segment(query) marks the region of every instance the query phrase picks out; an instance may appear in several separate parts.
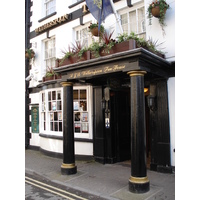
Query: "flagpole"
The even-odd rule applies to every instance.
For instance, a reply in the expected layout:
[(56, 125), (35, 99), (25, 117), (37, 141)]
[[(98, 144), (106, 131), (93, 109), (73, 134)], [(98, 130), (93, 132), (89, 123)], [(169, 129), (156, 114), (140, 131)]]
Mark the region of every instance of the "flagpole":
[(113, 12), (115, 16), (118, 26), (120, 30), (120, 33), (123, 34), (123, 30), (121, 25), (119, 17), (114, 7), (113, 1), (111, 0), (109, 0), (113, 10)]

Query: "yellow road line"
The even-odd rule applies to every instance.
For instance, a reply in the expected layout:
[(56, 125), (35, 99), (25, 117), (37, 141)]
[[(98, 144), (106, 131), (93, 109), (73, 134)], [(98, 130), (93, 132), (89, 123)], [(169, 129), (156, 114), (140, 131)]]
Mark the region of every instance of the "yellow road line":
[(42, 185), (47, 187), (51, 188), (60, 192), (62, 192), (66, 194), (68, 194), (72, 196), (83, 200), (87, 200), (87, 199), (74, 194), (61, 189), (55, 187), (44, 183), (36, 180), (28, 177), (26, 175), (25, 178), (34, 182)]
[(35, 186), (42, 189), (55, 194), (68, 199), (71, 200), (76, 200), (74, 199), (69, 197), (54, 191), (42, 186), (36, 184), (29, 181), (25, 180), (25, 182)]

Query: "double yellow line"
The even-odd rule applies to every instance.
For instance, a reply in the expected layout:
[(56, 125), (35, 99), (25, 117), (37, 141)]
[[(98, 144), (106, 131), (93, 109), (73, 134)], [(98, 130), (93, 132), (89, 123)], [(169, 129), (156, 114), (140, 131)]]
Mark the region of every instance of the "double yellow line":
[[(40, 188), (49, 192), (60, 196), (67, 199), (72, 200), (80, 199), (81, 200), (87, 200), (87, 199), (82, 197), (66, 191), (52, 186), (36, 180), (28, 177), (26, 175), (25, 177), (25, 182), (34, 186)], [(64, 195), (65, 194), (70, 195), (71, 197)], [(59, 193), (62, 192), (63, 194)], [(56, 192), (57, 191), (59, 192)], [(72, 198), (73, 197), (75, 198)]]

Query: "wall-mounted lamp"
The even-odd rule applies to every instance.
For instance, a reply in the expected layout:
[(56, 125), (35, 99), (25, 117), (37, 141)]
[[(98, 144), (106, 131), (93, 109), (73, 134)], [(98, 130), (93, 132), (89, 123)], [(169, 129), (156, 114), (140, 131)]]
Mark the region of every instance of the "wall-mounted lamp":
[(106, 100), (103, 98), (101, 101), (101, 106), (102, 110), (105, 110), (106, 108)]
[(150, 110), (155, 111), (156, 109), (156, 96), (150, 95), (148, 97), (147, 95), (147, 100), (148, 106)]

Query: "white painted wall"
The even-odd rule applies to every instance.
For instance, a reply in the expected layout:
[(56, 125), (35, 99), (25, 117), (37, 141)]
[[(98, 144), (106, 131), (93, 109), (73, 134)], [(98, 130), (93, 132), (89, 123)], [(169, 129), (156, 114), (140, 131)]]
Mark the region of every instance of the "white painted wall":
[(168, 96), (169, 112), (170, 129), (170, 143), (171, 147), (170, 145), (171, 159), (171, 165), (174, 166), (175, 166), (175, 151), (174, 153), (175, 145), (175, 78), (169, 78), (168, 81)]
[[(162, 28), (161, 28), (157, 18), (153, 17), (152, 20), (152, 25), (149, 25), (149, 21), (146, 13), (146, 39), (152, 38), (153, 42), (154, 41), (158, 40), (158, 45), (159, 43), (161, 44), (158, 49), (163, 50), (161, 51), (166, 52), (166, 59), (170, 61), (174, 61), (175, 59), (175, 0), (166, 0), (166, 1), (170, 6), (170, 10), (169, 8), (166, 12), (166, 19), (165, 21), (167, 25), (164, 29), (165, 29), (165, 35), (163, 35)], [(144, 0), (145, 2), (145, 10), (147, 11), (149, 4), (153, 1), (151, 0)]]

